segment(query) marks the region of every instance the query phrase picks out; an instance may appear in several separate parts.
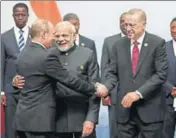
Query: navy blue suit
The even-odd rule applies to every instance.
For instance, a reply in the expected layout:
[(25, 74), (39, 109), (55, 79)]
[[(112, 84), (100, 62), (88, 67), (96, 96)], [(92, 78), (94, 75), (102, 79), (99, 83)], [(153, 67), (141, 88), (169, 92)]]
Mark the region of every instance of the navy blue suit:
[(168, 73), (166, 82), (163, 85), (163, 89), (166, 94), (166, 110), (164, 120), (163, 137), (164, 138), (174, 138), (175, 125), (176, 121), (173, 105), (173, 98), (171, 94), (172, 88), (175, 87), (176, 87), (176, 57), (174, 53), (173, 45), (173, 41), (170, 41), (166, 43), (166, 49), (168, 57)]

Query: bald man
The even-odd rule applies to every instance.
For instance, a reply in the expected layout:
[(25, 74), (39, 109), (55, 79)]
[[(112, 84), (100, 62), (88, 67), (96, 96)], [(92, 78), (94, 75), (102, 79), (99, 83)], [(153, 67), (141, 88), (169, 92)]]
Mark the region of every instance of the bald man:
[[(52, 24), (47, 20), (39, 19), (34, 22), (31, 28), (31, 33), (32, 43), (21, 52), (18, 58), (17, 62), (17, 66), (18, 74), (25, 78), (25, 84), (19, 93), (21, 93), (18, 104), (15, 117), (15, 127), (18, 132), (20, 138), (46, 138), (50, 137), (55, 130), (55, 115), (56, 111), (55, 94), (53, 91), (53, 84), (57, 81), (68, 87), (77, 91), (84, 92), (85, 95), (90, 96), (96, 91), (95, 85), (89, 82), (79, 79), (75, 76), (71, 76), (62, 66), (59, 60), (59, 50), (56, 48), (48, 52), (47, 49), (51, 47), (52, 42), (53, 38), (54, 28)], [(98, 91), (102, 91), (99, 94), (105, 89), (97, 88)]]
[(167, 56), (165, 46), (165, 40), (153, 34), (151, 34), (145, 31), (145, 27), (147, 21), (145, 12), (141, 9), (130, 9), (128, 13), (126, 24), (127, 37), (122, 38), (116, 42), (112, 49), (112, 56), (111, 60), (110, 67), (107, 73), (107, 78), (104, 82), (105, 86), (108, 88), (109, 92), (117, 86), (116, 91), (116, 111), (117, 131), (116, 137), (121, 138), (160, 138), (162, 130), (163, 125), (165, 101), (165, 94), (161, 90), (161, 85), (165, 82), (167, 74)]

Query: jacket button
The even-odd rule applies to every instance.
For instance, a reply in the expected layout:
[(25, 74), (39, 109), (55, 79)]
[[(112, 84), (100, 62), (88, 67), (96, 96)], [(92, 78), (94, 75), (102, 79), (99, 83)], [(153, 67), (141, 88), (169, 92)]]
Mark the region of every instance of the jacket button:
[(64, 54), (67, 55), (68, 55), (68, 53)]
[(65, 65), (68, 65), (68, 63), (65, 63)]

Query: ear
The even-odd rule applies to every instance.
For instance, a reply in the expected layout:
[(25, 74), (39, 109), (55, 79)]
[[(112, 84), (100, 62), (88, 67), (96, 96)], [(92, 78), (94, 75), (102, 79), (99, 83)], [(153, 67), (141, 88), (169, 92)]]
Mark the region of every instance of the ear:
[(46, 31), (42, 31), (41, 34), (42, 39), (46, 39), (47, 35), (47, 32)]

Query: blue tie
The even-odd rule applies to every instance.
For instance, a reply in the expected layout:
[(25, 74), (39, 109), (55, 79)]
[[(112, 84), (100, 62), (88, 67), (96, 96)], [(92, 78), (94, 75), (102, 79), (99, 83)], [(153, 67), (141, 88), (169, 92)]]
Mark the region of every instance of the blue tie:
[(24, 36), (23, 35), (24, 31), (22, 30), (19, 31), (20, 34), (19, 39), (19, 44), (18, 42), (19, 46), (19, 50), (21, 51), (24, 47), (25, 45)]

